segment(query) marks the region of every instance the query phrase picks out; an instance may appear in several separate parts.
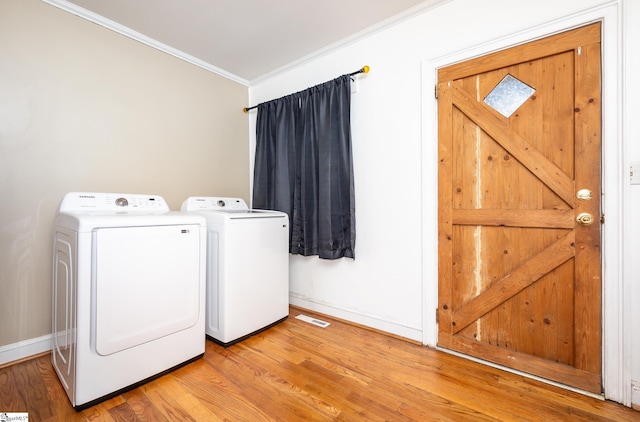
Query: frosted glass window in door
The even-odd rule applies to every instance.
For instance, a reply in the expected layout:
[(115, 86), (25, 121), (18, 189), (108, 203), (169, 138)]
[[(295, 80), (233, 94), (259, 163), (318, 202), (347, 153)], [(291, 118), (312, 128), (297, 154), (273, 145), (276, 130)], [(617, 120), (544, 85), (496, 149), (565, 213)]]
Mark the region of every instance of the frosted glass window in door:
[(535, 93), (535, 89), (509, 74), (508, 73), (485, 98), (484, 102), (506, 117), (509, 117), (520, 107)]

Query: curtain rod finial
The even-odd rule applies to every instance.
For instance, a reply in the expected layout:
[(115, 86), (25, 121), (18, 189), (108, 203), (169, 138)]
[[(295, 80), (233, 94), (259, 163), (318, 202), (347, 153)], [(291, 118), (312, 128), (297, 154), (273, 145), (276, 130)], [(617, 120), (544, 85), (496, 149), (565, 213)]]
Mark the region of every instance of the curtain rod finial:
[(241, 110), (245, 113), (248, 113), (248, 109), (249, 108), (245, 107)]
[(370, 68), (368, 65), (366, 65), (362, 68), (362, 72), (366, 74), (367, 73), (369, 72)]

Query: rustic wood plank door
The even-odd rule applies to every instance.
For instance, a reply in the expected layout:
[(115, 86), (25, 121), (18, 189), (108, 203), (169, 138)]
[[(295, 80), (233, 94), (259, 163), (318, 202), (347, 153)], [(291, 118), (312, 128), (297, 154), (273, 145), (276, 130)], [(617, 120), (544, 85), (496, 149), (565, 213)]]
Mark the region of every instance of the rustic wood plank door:
[[(591, 392), (601, 393), (601, 188), (601, 149), (600, 24), (596, 23), (438, 70), (439, 204), (439, 273), (438, 344), (445, 348)], [(535, 91), (513, 112), (496, 110), (486, 98), (505, 77), (518, 81)], [(509, 99), (513, 92), (508, 88), (505, 95)]]

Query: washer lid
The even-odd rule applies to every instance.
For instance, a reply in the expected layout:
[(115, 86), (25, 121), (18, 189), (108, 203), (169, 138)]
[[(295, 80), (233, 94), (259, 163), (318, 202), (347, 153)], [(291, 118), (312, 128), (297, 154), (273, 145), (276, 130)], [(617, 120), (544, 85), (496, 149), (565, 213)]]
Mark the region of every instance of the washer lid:
[(282, 212), (273, 210), (222, 210), (212, 211), (217, 213), (224, 214), (229, 218), (234, 219), (247, 218), (280, 218), (286, 216), (286, 214)]

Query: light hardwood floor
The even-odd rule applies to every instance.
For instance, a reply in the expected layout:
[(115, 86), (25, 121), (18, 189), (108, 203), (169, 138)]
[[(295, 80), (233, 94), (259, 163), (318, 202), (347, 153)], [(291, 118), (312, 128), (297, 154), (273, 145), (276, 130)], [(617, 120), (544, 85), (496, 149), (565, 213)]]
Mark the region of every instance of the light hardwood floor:
[[(80, 412), (73, 411), (52, 367), (49, 354), (0, 368), (0, 412), (29, 412), (29, 421), (249, 421), (508, 421), (640, 421), (640, 413), (615, 403), (599, 400), (466, 360), (407, 341), (352, 325), (304, 310), (292, 308), (290, 316), (286, 321), (262, 333), (226, 349), (208, 341), (204, 358), (135, 389)], [(294, 318), (300, 312), (332, 323), (328, 328), (321, 328)]]

